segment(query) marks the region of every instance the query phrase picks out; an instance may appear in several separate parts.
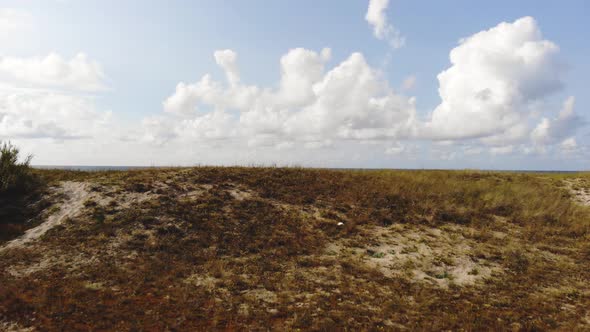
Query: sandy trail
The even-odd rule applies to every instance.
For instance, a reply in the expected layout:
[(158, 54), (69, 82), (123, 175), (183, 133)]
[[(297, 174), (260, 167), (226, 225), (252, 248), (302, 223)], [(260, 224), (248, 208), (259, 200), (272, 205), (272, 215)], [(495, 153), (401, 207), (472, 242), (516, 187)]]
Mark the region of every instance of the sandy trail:
[(579, 203), (586, 206), (590, 206), (590, 190), (585, 189), (583, 186), (577, 186), (580, 180), (575, 179), (573, 180), (565, 181), (566, 185), (566, 186), (571, 193), (575, 196), (575, 200)]
[(69, 218), (75, 217), (80, 212), (84, 206), (84, 203), (90, 195), (88, 188), (88, 184), (76, 182), (62, 182), (61, 188), (56, 189), (67, 197), (57, 212), (48, 217), (46, 221), (39, 225), (26, 231), (24, 235), (7, 243), (7, 244), (0, 248), (0, 252), (2, 252), (9, 249), (21, 247), (39, 238), (52, 228), (60, 224)]

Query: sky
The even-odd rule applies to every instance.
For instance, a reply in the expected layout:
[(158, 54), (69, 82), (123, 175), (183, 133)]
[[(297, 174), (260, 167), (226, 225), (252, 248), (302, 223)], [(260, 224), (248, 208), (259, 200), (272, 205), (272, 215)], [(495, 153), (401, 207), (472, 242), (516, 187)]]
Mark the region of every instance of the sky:
[(590, 28), (588, 1), (470, 1), (370, 0), (230, 1), (0, 0), (0, 140), (13, 142), (38, 165), (185, 166), (196, 165), (264, 165), (361, 168), (416, 168), (570, 170), (590, 170), (589, 103), (586, 78), (590, 75), (590, 46), (585, 37)]

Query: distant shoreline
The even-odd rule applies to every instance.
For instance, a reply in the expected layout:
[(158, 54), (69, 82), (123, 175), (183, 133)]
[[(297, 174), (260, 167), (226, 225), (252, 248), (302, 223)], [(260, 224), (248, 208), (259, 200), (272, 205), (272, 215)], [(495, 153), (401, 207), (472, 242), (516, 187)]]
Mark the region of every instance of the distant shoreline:
[(70, 166), (58, 165), (32, 165), (31, 167), (36, 169), (57, 170), (87, 171), (113, 171), (111, 170), (120, 171), (135, 170), (155, 168), (162, 168), (164, 167), (148, 166), (82, 166), (74, 165)]
[[(504, 172), (527, 173), (582, 173), (588, 171), (578, 170), (526, 170), (482, 169), (423, 169), (401, 168), (332, 168), (310, 167), (304, 167), (302, 168), (321, 169), (344, 170), (368, 170), (372, 171), (381, 170), (412, 171), (470, 171), (493, 172)], [(209, 166), (137, 166), (87, 166), (73, 165), (69, 166), (61, 165), (32, 165), (33, 168), (51, 170), (61, 170), (84, 171), (90, 172), (95, 171), (118, 171), (139, 170), (164, 168), (207, 167)], [(222, 167), (241, 167), (239, 166), (219, 166)]]

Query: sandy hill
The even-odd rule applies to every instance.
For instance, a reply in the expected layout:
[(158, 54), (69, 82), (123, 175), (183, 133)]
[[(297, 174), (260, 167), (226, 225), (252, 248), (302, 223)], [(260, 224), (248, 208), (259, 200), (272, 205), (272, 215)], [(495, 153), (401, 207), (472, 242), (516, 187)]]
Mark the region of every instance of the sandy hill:
[(164, 331), (219, 330), (230, 331), (263, 330), (590, 330), (590, 207), (590, 176), (583, 174), (561, 175), (451, 171), (340, 171), (268, 168), (155, 169), (123, 172), (96, 172), (38, 171), (51, 184), (31, 211), (38, 211), (24, 234), (0, 244), (0, 329), (19, 331), (131, 330)]

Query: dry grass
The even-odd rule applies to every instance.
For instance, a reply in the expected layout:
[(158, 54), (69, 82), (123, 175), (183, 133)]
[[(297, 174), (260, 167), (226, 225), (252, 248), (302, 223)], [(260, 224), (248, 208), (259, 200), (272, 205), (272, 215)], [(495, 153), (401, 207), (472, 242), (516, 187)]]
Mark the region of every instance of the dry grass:
[(590, 176), (584, 174), (564, 175), (450, 171), (344, 171), (268, 168), (199, 168), (86, 173), (58, 171), (38, 171), (51, 185), (66, 181), (87, 182), (90, 193), (79, 212), (32, 243), (0, 253), (0, 322), (45, 330), (379, 330), (590, 330), (590, 273), (587, 267), (590, 260), (590, 209), (574, 201), (570, 180), (586, 189), (590, 188)]

